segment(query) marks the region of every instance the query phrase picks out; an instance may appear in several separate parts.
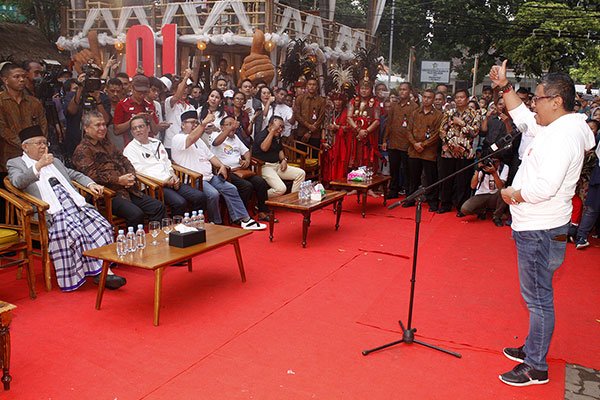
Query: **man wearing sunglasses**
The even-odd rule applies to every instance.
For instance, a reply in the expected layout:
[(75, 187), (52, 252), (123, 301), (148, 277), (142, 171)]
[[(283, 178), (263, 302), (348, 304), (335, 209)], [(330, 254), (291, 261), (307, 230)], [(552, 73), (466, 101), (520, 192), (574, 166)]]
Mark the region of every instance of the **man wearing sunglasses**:
[(175, 174), (166, 149), (160, 140), (150, 137), (150, 126), (144, 116), (134, 116), (130, 123), (133, 140), (124, 148), (123, 155), (129, 159), (138, 174), (142, 174), (163, 182), (164, 184), (163, 190), (165, 203), (170, 206), (172, 215), (182, 215), (189, 210), (206, 210), (206, 197), (204, 193), (181, 182)]

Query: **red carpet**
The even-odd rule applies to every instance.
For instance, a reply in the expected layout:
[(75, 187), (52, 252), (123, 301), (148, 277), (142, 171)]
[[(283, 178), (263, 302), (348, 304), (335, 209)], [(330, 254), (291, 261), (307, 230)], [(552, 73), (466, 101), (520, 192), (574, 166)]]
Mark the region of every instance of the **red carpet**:
[(12, 389), (1, 396), (8, 399), (491, 399), (564, 399), (564, 363), (569, 362), (600, 369), (599, 332), (600, 242), (592, 239), (592, 247), (580, 252), (569, 246), (566, 261), (555, 277), (557, 323), (550, 354), (550, 384), (536, 387), (512, 388), (501, 383), (496, 376), (515, 365), (501, 355), (502, 346), (522, 344), (527, 328), (527, 313), (519, 294), (514, 249), (509, 228), (496, 228), (491, 222), (423, 212), (413, 325), (418, 328), (417, 338), (462, 353), (462, 360), (419, 346), (401, 345), (364, 357), (360, 351), (399, 339), (398, 319), (406, 322), (414, 227), (414, 209), (386, 210), (370, 198), (367, 219), (361, 219), (355, 198), (345, 200), (340, 230), (335, 233), (332, 208), (315, 213), (308, 235), (308, 248), (301, 248), (301, 215), (279, 212), (274, 242), (269, 244), (267, 232), (258, 232), (241, 241), (248, 281), (242, 285), (231, 246), (194, 259), (194, 273), (174, 266), (165, 272), (160, 327), (152, 326), (153, 274), (125, 267), (117, 271), (129, 280), (122, 290), (105, 292), (102, 310), (94, 310), (96, 287), (90, 282), (75, 293), (44, 292), (40, 266), (36, 265), (38, 300), (28, 299), (25, 280), (15, 281), (13, 269), (0, 273), (0, 298), (17, 305), (12, 326)]

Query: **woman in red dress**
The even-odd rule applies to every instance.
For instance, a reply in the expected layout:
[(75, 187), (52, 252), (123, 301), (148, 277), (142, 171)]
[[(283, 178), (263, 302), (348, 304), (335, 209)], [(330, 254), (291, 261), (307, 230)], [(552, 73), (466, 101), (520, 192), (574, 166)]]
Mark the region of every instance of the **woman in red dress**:
[(338, 92), (332, 92), (329, 97), (325, 129), (325, 137), (322, 141), (323, 156), (322, 157), (322, 179), (323, 183), (327, 184), (331, 181), (338, 180), (345, 180), (348, 172), (348, 154), (347, 113), (347, 99), (346, 95)]
[(348, 107), (347, 122), (349, 126), (352, 140), (350, 141), (349, 156), (349, 166), (352, 168), (363, 166), (371, 167), (374, 172), (377, 172), (379, 161), (378, 140), (380, 109), (379, 102), (372, 92), (372, 82), (368, 80), (362, 80), (359, 86), (359, 95), (352, 99)]

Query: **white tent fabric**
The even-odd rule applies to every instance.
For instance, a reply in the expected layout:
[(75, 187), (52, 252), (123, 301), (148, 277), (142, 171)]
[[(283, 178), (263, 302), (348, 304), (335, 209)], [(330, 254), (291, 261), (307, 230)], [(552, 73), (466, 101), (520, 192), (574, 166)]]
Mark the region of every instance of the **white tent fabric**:
[[(212, 29), (215, 24), (219, 18), (221, 13), (229, 6), (229, 2), (222, 0), (217, 2), (216, 2), (211, 10), (209, 15), (204, 25), (199, 33), (201, 34), (205, 34)], [(188, 16), (186, 11), (186, 17)]]
[(334, 19), (335, 14), (336, 0), (329, 0), (329, 13), (328, 17), (330, 21), (333, 21)]
[(230, 0), (230, 4), (234, 11), (242, 27), (246, 32), (246, 33), (251, 35), (254, 32), (247, 15), (243, 4), (241, 0)]
[(83, 36), (87, 36), (88, 33), (91, 28), (94, 24), (97, 18), (100, 14), (100, 9), (96, 8), (89, 10), (86, 20), (83, 27), (82, 32)]
[(143, 6), (133, 6), (132, 9), (141, 25), (150, 25), (149, 23)]
[(197, 5), (191, 2), (181, 3), (182, 10), (187, 19), (190, 24), (190, 26), (195, 34), (199, 34), (203, 33), (198, 16), (196, 9)]
[(371, 33), (374, 36), (377, 30), (383, 13), (386, 1), (387, 0), (376, 0), (376, 3), (374, 17)]
[(127, 23), (133, 11), (132, 7), (122, 7), (117, 28), (117, 32), (120, 33), (124, 32), (125, 29), (127, 25)]
[(115, 36), (118, 34), (114, 21), (112, 13), (109, 9), (103, 9), (105, 8), (101, 9), (100, 10), (101, 14), (107, 26), (111, 33)]
[(175, 3), (168, 3), (167, 6), (163, 15), (161, 26), (171, 23), (171, 22), (179, 7), (179, 4)]

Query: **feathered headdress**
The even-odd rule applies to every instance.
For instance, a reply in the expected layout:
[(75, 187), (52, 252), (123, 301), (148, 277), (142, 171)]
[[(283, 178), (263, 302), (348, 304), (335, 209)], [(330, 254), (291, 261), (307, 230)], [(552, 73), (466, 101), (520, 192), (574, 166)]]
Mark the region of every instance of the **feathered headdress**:
[(354, 93), (354, 87), (356, 82), (353, 76), (353, 71), (352, 67), (344, 67), (340, 65), (329, 68), (327, 78), (325, 81), (325, 87), (326, 93), (335, 93), (342, 94), (349, 98), (353, 97)]
[(355, 80), (359, 84), (364, 81), (369, 81), (372, 83), (375, 81), (380, 69), (380, 60), (377, 54), (377, 49), (374, 47), (370, 49), (360, 48), (354, 53), (355, 57), (353, 72), (353, 76)]
[(310, 50), (303, 39), (295, 39), (288, 44), (285, 62), (279, 67), (282, 81), (285, 87), (295, 83), (303, 75), (307, 78), (314, 78), (317, 60), (315, 55)]

